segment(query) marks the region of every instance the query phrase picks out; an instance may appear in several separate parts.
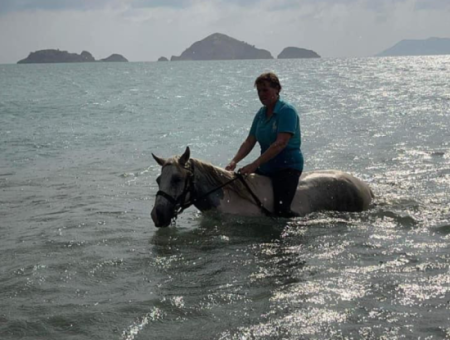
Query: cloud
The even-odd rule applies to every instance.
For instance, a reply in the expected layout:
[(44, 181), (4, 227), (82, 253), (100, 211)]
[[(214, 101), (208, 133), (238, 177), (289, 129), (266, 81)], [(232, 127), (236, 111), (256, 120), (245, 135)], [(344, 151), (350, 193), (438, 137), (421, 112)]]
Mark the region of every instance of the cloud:
[(340, 0), (0, 0), (0, 14), (4, 13), (30, 11), (63, 11), (74, 10), (83, 11), (103, 9), (107, 8), (114, 9), (120, 8), (125, 9), (162, 8), (174, 8), (185, 9), (198, 6), (207, 6), (212, 4), (220, 7), (235, 6), (243, 8), (256, 8), (260, 7), (276, 11), (312, 6), (322, 10), (324, 7), (340, 5), (352, 7), (362, 7), (376, 11), (386, 11), (390, 8), (400, 3), (413, 3), (416, 10), (441, 10), (445, 9), (450, 10), (450, 1), (446, 0)]
[(181, 9), (189, 7), (193, 5), (194, 1), (190, 0), (131, 0), (133, 1), (129, 1), (128, 5), (132, 8), (161, 8), (165, 7), (172, 8), (179, 8)]
[(115, 1), (101, 0), (32, 0), (0, 0), (0, 13), (32, 11), (40, 10), (45, 11), (84, 10), (103, 8), (107, 7), (110, 3), (115, 3)]
[(152, 8), (177, 8), (184, 9), (193, 6), (200, 1), (197, 0), (0, 0), (0, 13), (22, 12), (39, 11), (68, 11), (72, 10), (79, 11), (83, 11), (105, 9), (115, 9)]
[(418, 10), (445, 10), (450, 11), (450, 1), (446, 0), (417, 0), (415, 4), (415, 8)]

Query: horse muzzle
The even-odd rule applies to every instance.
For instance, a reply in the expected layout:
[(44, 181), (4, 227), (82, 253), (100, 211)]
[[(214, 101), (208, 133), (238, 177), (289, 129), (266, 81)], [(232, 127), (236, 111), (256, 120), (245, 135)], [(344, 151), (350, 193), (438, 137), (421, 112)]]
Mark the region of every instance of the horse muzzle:
[(161, 228), (168, 227), (171, 223), (172, 220), (175, 215), (174, 209), (162, 209), (161, 207), (155, 206), (152, 211), (151, 213), (151, 217), (156, 227)]

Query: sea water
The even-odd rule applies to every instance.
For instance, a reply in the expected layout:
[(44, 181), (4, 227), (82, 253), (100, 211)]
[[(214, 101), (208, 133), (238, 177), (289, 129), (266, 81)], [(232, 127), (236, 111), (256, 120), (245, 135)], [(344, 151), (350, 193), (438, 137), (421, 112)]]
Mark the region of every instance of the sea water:
[[(450, 339), (450, 56), (385, 58), (137, 63), (101, 63), (30, 65), (0, 65), (0, 339), (109, 339), (128, 340), (153, 339)], [(150, 217), (157, 189), (155, 180), (161, 169), (152, 159), (151, 152), (163, 158), (183, 153), (188, 145), (193, 157), (224, 167), (246, 137), (254, 115), (260, 106), (253, 84), (256, 77), (265, 71), (275, 71), (281, 79), (283, 98), (294, 105), (300, 113), (305, 170), (334, 169), (347, 171), (368, 182), (377, 197), (369, 210), (362, 213), (319, 212), (289, 221), (201, 214), (193, 207), (184, 212), (172, 227), (157, 230)], [(248, 162), (259, 155), (256, 147)]]

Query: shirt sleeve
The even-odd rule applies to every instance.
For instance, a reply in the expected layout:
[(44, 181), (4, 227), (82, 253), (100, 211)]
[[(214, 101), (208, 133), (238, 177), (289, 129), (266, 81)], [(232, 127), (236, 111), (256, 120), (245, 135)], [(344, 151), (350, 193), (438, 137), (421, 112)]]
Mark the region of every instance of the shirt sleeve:
[(298, 119), (298, 115), (296, 111), (293, 107), (284, 107), (279, 114), (280, 115), (278, 123), (278, 133), (288, 133), (295, 134), (295, 133), (297, 129)]

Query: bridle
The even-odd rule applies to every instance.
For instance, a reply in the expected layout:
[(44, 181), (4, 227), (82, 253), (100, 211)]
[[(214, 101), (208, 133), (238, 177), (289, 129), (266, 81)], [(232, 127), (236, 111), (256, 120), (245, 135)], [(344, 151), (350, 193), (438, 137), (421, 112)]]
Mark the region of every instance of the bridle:
[[(174, 198), (172, 196), (161, 190), (156, 193), (156, 196), (161, 196), (168, 200), (172, 204), (174, 205), (174, 219), (176, 220), (178, 215), (182, 213), (186, 209), (191, 206), (195, 202), (194, 195), (194, 166), (193, 162), (187, 162), (184, 167), (187, 172), (187, 179), (186, 177), (184, 188), (182, 192), (178, 197)], [(190, 194), (189, 201), (186, 201), (186, 197), (188, 193)]]
[[(266, 208), (264, 206), (257, 196), (253, 192), (246, 181), (243, 175), (238, 172), (235, 173), (235, 177), (228, 181), (202, 195), (199, 197), (195, 197), (194, 176), (194, 162), (189, 161), (185, 164), (184, 168), (187, 172), (187, 176), (184, 187), (183, 191), (178, 197), (174, 198), (172, 196), (161, 190), (156, 193), (156, 196), (161, 196), (168, 200), (172, 204), (174, 205), (174, 214), (173, 218), (176, 222), (177, 216), (196, 202), (204, 198), (218, 190), (237, 180), (240, 180), (249, 192), (254, 200), (261, 210), (266, 216), (273, 217), (274, 215)], [(187, 194), (190, 194), (188, 202), (186, 199)]]

